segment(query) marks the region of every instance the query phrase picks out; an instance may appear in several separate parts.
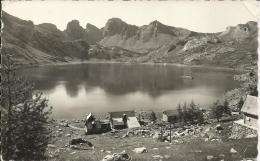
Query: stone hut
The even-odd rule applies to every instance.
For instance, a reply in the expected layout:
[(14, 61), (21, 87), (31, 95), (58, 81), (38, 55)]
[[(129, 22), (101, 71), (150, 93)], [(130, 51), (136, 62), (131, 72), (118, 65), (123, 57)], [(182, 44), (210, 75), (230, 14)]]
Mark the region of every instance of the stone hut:
[(252, 127), (257, 128), (258, 126), (257, 122), (258, 120), (258, 110), (257, 112), (258, 107), (258, 103), (257, 101), (258, 97), (253, 96), (249, 95), (247, 95), (246, 99), (241, 109), (241, 111), (243, 114), (243, 116), (244, 124), (250, 127)]

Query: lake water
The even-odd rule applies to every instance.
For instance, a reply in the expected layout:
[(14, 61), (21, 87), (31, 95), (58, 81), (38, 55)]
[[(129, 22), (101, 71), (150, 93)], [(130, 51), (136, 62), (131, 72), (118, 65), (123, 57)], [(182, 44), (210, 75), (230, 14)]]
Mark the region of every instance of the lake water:
[[(138, 109), (151, 110), (176, 109), (177, 104), (186, 102), (189, 103), (192, 99), (196, 104), (200, 104), (205, 109), (215, 101), (220, 98), (223, 93), (238, 86), (237, 82), (233, 80), (233, 75), (238, 72), (228, 70), (212, 69), (193, 67), (181, 67), (170, 65), (128, 64), (123, 64), (117, 63), (113, 64), (100, 63), (96, 64), (92, 63), (90, 64), (64, 65), (62, 66), (49, 66), (25, 69), (21, 72), (27, 79), (35, 82), (35, 89), (43, 91), (49, 99), (49, 104), (54, 107), (53, 114), (54, 117), (68, 119), (75, 118), (89, 112), (103, 112)], [(182, 75), (192, 75), (195, 79), (182, 79)]]

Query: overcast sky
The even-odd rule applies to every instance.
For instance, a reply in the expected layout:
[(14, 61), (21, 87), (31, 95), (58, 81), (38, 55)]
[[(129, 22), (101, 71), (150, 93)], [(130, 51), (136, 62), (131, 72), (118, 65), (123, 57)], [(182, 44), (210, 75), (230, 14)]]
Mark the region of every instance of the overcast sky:
[(236, 25), (240, 23), (245, 23), (252, 20), (257, 22), (257, 2), (247, 2), (237, 1), (233, 2), (213, 1), (208, 2), (204, 1), (196, 1), (198, 2), (190, 1), (166, 1), (162, 2), (154, 1), (133, 1), (129, 2), (101, 1), (38, 1), (29, 1), (17, 2), (5, 1), (3, 4), (3, 10), (14, 16), (27, 20), (31, 20), (36, 24), (38, 24), (46, 22), (55, 24), (59, 29), (64, 30), (68, 22), (74, 19), (79, 20), (81, 25), (85, 28), (86, 23), (90, 23), (100, 28), (104, 26), (108, 19), (115, 17), (121, 18), (121, 19), (129, 24), (140, 26), (147, 24), (154, 20), (157, 20), (167, 25), (186, 28), (194, 31), (203, 32), (216, 32), (223, 31), (228, 26)]

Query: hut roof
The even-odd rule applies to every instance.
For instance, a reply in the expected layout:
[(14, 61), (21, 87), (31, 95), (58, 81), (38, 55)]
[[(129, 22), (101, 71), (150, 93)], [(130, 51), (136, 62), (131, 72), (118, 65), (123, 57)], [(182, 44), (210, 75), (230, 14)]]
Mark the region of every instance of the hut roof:
[(92, 113), (89, 113), (87, 116), (86, 121), (94, 121), (95, 119)]
[(258, 97), (253, 96), (249, 95), (247, 95), (246, 99), (242, 107), (241, 112), (250, 114), (258, 116), (256, 115), (258, 115), (257, 110), (258, 106), (258, 102), (257, 101)]
[(110, 117), (115, 118), (123, 118), (121, 117), (125, 114), (128, 116), (126, 117), (131, 117), (135, 116), (135, 112), (133, 111), (119, 111), (115, 112), (109, 112), (110, 116)]

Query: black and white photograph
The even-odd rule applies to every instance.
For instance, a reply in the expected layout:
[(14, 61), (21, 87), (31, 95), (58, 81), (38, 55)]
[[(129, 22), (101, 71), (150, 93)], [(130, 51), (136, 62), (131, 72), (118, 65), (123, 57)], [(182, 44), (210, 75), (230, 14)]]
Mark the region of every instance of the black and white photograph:
[(228, 1), (206, 0), (170, 0), (166, 1), (146, 0), (90, 0), (45, 0), (41, 1), (5, 0), (1, 2), (1, 51), (0, 78), (1, 146), (0, 161), (257, 161), (258, 149), (258, 39), (259, 1), (247, 0)]

